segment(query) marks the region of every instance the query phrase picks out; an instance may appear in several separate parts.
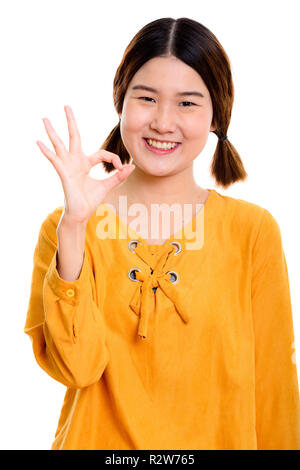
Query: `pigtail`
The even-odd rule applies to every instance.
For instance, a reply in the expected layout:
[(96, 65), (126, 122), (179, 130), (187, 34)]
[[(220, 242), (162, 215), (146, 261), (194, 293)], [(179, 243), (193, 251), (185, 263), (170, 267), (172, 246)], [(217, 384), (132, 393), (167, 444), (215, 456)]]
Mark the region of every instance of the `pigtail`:
[[(120, 121), (112, 130), (100, 148), (116, 154), (120, 157), (122, 164), (130, 163), (130, 156), (127, 151), (124, 145), (121, 137), (120, 128)], [(111, 162), (101, 161), (104, 168), (105, 172), (109, 173), (115, 170), (114, 166)]]
[(235, 148), (228, 138), (225, 140), (220, 140), (221, 135), (216, 132), (218, 131), (212, 131), (218, 136), (218, 140), (215, 152), (213, 156), (212, 162), (210, 168), (212, 177), (214, 178), (217, 184), (225, 188), (238, 181), (245, 180), (248, 175), (245, 170), (243, 163), (240, 156)]

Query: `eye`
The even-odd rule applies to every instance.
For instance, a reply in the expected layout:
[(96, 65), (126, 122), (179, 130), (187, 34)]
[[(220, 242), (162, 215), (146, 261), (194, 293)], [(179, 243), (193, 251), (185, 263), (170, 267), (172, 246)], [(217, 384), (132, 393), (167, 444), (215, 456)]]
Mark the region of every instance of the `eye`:
[(154, 98), (146, 97), (140, 97), (137, 99), (144, 100), (150, 100)]
[[(192, 105), (197, 105), (195, 103), (187, 101), (185, 101), (181, 103), (190, 103)], [(183, 106), (186, 107), (191, 107), (189, 106)]]
[[(140, 97), (137, 99), (144, 100), (153, 100), (153, 98), (149, 97)], [(187, 101), (183, 101), (185, 102), (180, 102), (182, 103), (189, 104), (193, 106), (198, 106), (195, 103)], [(182, 106), (185, 107), (192, 107), (190, 106)]]

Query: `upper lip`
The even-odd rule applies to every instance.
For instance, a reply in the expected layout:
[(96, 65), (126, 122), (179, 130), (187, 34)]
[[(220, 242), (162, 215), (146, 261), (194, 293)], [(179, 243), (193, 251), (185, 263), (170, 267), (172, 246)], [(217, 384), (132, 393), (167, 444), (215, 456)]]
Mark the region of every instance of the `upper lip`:
[(175, 141), (171, 141), (163, 139), (164, 140), (160, 139), (159, 139), (155, 137), (145, 137), (146, 139), (150, 139), (161, 142), (174, 143), (178, 143), (178, 144), (182, 142)]

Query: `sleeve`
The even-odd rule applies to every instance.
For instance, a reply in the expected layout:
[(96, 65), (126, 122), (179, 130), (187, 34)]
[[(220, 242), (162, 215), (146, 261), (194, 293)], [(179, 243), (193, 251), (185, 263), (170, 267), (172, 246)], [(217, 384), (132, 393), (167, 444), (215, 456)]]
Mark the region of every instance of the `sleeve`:
[(44, 222), (40, 230), (38, 239), (33, 258), (33, 270), (31, 284), (31, 290), (24, 332), (30, 336), (35, 358), (40, 367), (54, 379), (71, 388), (83, 388), (97, 382), (101, 377), (109, 360), (109, 353), (106, 343), (106, 330), (103, 312), (99, 310), (95, 302), (95, 281), (89, 252), (86, 243), (82, 269), (78, 279), (72, 282), (61, 279), (57, 270), (57, 246), (56, 227), (51, 220), (51, 214)]
[(253, 323), (255, 342), (255, 388), (256, 410), (256, 429), (258, 450), (300, 450), (300, 410), (298, 378), (294, 347), (295, 343), (289, 282), (287, 266), (282, 244), (280, 228), (277, 222), (270, 212), (264, 209), (259, 231), (253, 249), (251, 294)]

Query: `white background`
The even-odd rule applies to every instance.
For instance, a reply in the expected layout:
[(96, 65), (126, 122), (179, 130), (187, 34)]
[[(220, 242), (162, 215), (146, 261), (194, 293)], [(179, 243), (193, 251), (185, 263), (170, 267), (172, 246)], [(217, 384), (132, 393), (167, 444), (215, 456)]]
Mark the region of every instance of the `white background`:
[[(118, 121), (112, 98), (113, 78), (128, 43), (140, 28), (149, 22), (162, 17), (190, 17), (205, 25), (217, 36), (230, 58), (235, 89), (235, 100), (228, 136), (240, 154), (249, 177), (246, 182), (237, 183), (225, 191), (216, 186), (209, 173), (209, 167), (218, 139), (212, 132), (205, 148), (195, 162), (195, 177), (202, 187), (215, 189), (220, 193), (255, 203), (269, 210), (279, 223), (289, 272), (293, 312), (298, 371), (300, 354), (299, 285), (300, 261), (299, 238), (299, 116), (300, 100), (299, 47), (300, 43), (298, 1), (206, 1), (183, 1), (171, 0), (144, 2), (52, 0), (1, 1), (0, 13), (1, 73), (0, 99), (1, 135), (1, 208), (2, 212), (1, 247), (1, 429), (0, 444), (2, 449), (51, 449), (66, 388), (48, 376), (35, 362), (29, 337), (23, 332), (29, 299), (34, 250), (40, 226), (47, 214), (63, 204), (63, 193), (59, 178), (51, 164), (40, 151), (35, 142), (39, 139), (52, 149), (42, 121), (42, 117), (48, 117), (63, 140), (68, 143), (67, 125), (63, 105), (68, 104), (73, 108), (82, 138), (83, 147), (87, 154), (95, 152)], [(108, 177), (100, 166), (93, 176)]]

